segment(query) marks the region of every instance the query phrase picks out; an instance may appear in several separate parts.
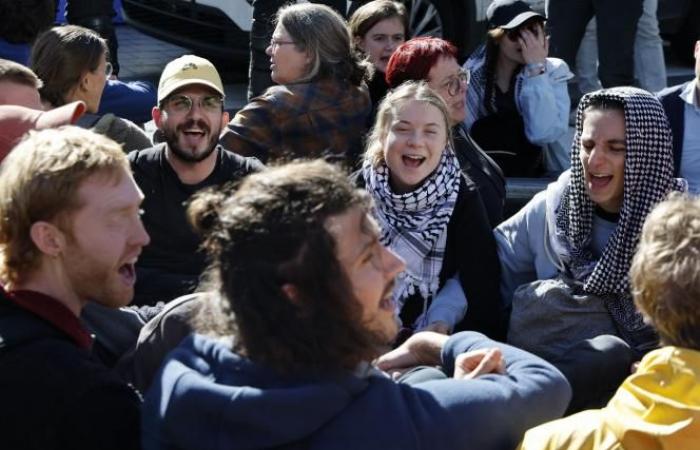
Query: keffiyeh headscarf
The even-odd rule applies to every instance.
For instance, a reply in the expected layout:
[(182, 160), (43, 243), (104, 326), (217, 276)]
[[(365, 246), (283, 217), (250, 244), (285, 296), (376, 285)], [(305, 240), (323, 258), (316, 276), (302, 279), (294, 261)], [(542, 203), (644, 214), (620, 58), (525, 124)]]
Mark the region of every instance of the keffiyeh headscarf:
[[(571, 181), (564, 190), (556, 215), (556, 239), (567, 251), (564, 263), (574, 278), (583, 281), (583, 290), (603, 297), (613, 318), (624, 330), (633, 331), (643, 328), (642, 317), (636, 310), (631, 298), (628, 274), (644, 220), (655, 204), (662, 200), (672, 191), (686, 189), (685, 181), (674, 178), (671, 132), (662, 106), (652, 94), (636, 88), (621, 87), (597, 91), (582, 97), (577, 111), (576, 132), (571, 151)], [(590, 250), (592, 220), (594, 205), (586, 191), (582, 162), (579, 157), (580, 140), (583, 126), (584, 112), (593, 100), (602, 97), (618, 101), (624, 105), (624, 117), (626, 129), (626, 148), (624, 174), (624, 193), (618, 223), (598, 260), (594, 259)]]
[(380, 240), (384, 245), (389, 247), (405, 261), (407, 269), (397, 277), (394, 292), (394, 297), (400, 309), (407, 297), (418, 292), (426, 299), (435, 295), (439, 286), (439, 277), (445, 252), (448, 224), (452, 215), (459, 191), (461, 173), (457, 159), (452, 149), (448, 147), (443, 151), (438, 167), (416, 190), (403, 194), (396, 194), (392, 192), (389, 182), (389, 170), (384, 162), (374, 168), (369, 160), (365, 160), (362, 170), (367, 190), (374, 199), (373, 213), (381, 229)]

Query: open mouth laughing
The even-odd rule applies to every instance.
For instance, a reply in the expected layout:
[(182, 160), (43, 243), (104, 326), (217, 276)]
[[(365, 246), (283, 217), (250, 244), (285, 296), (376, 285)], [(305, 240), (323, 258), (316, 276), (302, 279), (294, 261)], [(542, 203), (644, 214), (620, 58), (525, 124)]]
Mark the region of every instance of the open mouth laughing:
[(138, 258), (133, 258), (133, 259), (121, 265), (118, 270), (122, 280), (127, 286), (133, 286), (136, 281), (136, 275), (135, 264)]
[(418, 168), (424, 163), (427, 158), (425, 156), (417, 155), (412, 155), (403, 155), (402, 160), (403, 164), (410, 168)]

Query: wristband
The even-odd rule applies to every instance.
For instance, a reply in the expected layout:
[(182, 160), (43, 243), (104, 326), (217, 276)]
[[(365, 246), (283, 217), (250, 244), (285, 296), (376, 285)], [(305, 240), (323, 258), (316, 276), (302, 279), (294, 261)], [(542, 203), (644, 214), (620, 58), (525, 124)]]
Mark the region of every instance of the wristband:
[(537, 63), (530, 63), (525, 66), (525, 72), (528, 77), (532, 77), (540, 75), (546, 72), (546, 64), (542, 62)]

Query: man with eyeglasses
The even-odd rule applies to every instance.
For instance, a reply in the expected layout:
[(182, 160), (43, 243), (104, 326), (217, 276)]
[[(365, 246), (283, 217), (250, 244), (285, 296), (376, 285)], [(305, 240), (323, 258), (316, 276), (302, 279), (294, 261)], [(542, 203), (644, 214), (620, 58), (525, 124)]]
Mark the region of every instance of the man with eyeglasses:
[(186, 55), (169, 62), (161, 76), (158, 89), (158, 104), (152, 111), (153, 119), (165, 141), (147, 150), (131, 152), (129, 156), (135, 180), (145, 195), (143, 222), (151, 238), (151, 244), (145, 247), (136, 267), (138, 276), (133, 304), (140, 305), (167, 301), (190, 292), (196, 287), (206, 259), (198, 250), (200, 242), (187, 220), (185, 206), (192, 194), (202, 189), (217, 186), (240, 179), (251, 172), (260, 170), (263, 166), (258, 160), (239, 156), (217, 145), (222, 128), (228, 123), (229, 115), (223, 110), (224, 90), (218, 71), (208, 60), (192, 55)]

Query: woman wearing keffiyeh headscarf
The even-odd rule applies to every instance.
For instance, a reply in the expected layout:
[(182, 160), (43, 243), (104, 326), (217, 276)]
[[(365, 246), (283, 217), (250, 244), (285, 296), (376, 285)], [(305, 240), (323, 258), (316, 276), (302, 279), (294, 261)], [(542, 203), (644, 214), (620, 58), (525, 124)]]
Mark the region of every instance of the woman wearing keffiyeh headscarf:
[(366, 188), (375, 200), (374, 215), (381, 229), (381, 241), (406, 261), (406, 270), (398, 276), (394, 290), (394, 299), (406, 332), (425, 329), (444, 332), (456, 329), (473, 329), (498, 339), (504, 337), (498, 290), (499, 269), (494, 241), (480, 196), (473, 183), (462, 174), (451, 144), (449, 129), (449, 114), (444, 101), (423, 82), (407, 82), (388, 94), (380, 105), (376, 122), (370, 136), (361, 175)]
[[(630, 294), (628, 273), (644, 220), (652, 207), (672, 191), (685, 189), (685, 181), (674, 178), (671, 134), (662, 106), (652, 94), (635, 88), (622, 87), (603, 90), (586, 95), (580, 102), (577, 113), (576, 132), (571, 152), (571, 169), (534, 198), (518, 213), (495, 230), (502, 270), (501, 291), (506, 305), (514, 304), (509, 339), (513, 334), (513, 323), (518, 324), (521, 343), (529, 339), (521, 332), (532, 328), (531, 350), (550, 360), (566, 374), (574, 389), (574, 398), (570, 410), (596, 405), (607, 400), (604, 394), (613, 389), (629, 374), (629, 363), (656, 345), (656, 336), (635, 308)], [(546, 285), (535, 280), (563, 279), (571, 289), (571, 314), (554, 302)], [(601, 320), (570, 320), (578, 305), (589, 304), (591, 298), (596, 298), (602, 311)], [(523, 300), (523, 293), (527, 293), (529, 302), (540, 302), (539, 317), (522, 324), (518, 302)], [(547, 308), (551, 308), (551, 315), (559, 324), (566, 323), (565, 338), (542, 329), (547, 319)], [(599, 399), (589, 390), (597, 390), (601, 394)]]

